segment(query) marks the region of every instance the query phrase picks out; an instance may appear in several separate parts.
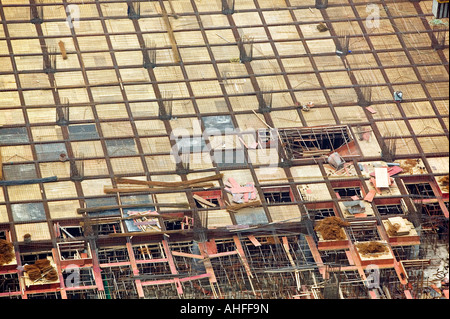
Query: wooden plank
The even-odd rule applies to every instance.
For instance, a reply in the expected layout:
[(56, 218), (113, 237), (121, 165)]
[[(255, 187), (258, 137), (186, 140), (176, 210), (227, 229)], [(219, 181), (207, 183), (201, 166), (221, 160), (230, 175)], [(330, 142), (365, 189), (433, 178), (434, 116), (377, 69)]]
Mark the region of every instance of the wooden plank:
[[(73, 291), (80, 290), (80, 287), (67, 287), (63, 289), (65, 289), (65, 291)], [(83, 286), (83, 290), (89, 290), (93, 289), (91, 290), (97, 289), (97, 286), (93, 285), (89, 286)]]
[[(186, 186), (182, 188), (161, 188), (157, 189), (151, 188), (112, 188), (104, 186), (104, 193), (106, 194), (121, 193), (154, 193), (152, 194), (171, 192), (183, 191), (184, 190), (198, 188), (197, 186)], [(208, 188), (212, 188), (214, 185), (211, 184)]]
[(292, 256), (290, 253), (289, 249), (289, 245), (287, 237), (283, 236), (282, 238), (283, 246), (290, 262), (293, 268), (294, 267), (295, 269), (296, 265)]
[[(127, 242), (126, 245), (130, 260), (130, 264), (132, 268), (134, 276), (138, 276), (139, 274), (139, 270), (136, 261), (131, 242)], [(136, 279), (138, 280), (135, 280), (136, 289), (138, 293), (138, 297), (140, 298), (144, 298), (145, 294), (143, 290), (142, 283), (140, 279)]]
[(168, 279), (164, 280), (160, 280), (146, 281), (141, 282), (141, 285), (144, 286), (161, 285), (167, 284), (171, 284), (175, 283), (175, 280), (173, 279)]
[(200, 242), (199, 245), (200, 251), (203, 257), (204, 255), (205, 259), (202, 260), (204, 266), (206, 270), (206, 273), (210, 275), (209, 280), (211, 284), (217, 283), (217, 279), (215, 275), (214, 270), (210, 261), (210, 259), (211, 255), (208, 254), (208, 250), (205, 242)]
[(172, 251), (172, 255), (175, 256), (191, 258), (196, 259), (204, 259), (204, 256), (200, 255), (193, 254), (180, 252), (176, 251)]
[(216, 243), (214, 239), (207, 240), (204, 244), (207, 254), (211, 255), (213, 254), (217, 254), (218, 252), (217, 244)]
[(238, 254), (238, 251), (234, 250), (235, 251), (221, 252), (223, 253), (208, 254), (208, 258), (210, 259), (213, 258), (229, 256), (233, 255)]
[(353, 266), (355, 265), (355, 262), (354, 262), (352, 254), (351, 255), (350, 251), (346, 250), (345, 252), (350, 265)]
[(326, 270), (325, 268), (319, 252), (314, 241), (312, 237), (308, 235), (306, 235), (305, 238), (307, 242), (311, 252), (313, 256), (313, 258), (315, 262), (319, 268), (319, 271), (325, 279), (326, 276)]
[(408, 282), (407, 278), (408, 278), (407, 274), (403, 266), (404, 265), (400, 263), (396, 260), (394, 260), (394, 268), (398, 276), (399, 280), (401, 284), (406, 285)]
[(237, 250), (238, 254), (240, 257), (244, 265), (244, 267), (249, 278), (253, 278), (250, 267), (249, 266), (241, 243), (238, 236), (233, 236), (233, 239), (235, 243)]
[(228, 179), (228, 183), (232, 186), (228, 188), (231, 188), (229, 189), (234, 188), (238, 188), (242, 186), (233, 178), (231, 177), (229, 178)]
[(364, 200), (368, 202), (372, 202), (376, 194), (376, 190), (375, 189), (371, 189), (364, 198)]
[(370, 177), (370, 181), (374, 187), (377, 193), (381, 195), (382, 193), (381, 189), (377, 187), (376, 179), (372, 177), (371, 179)]
[(185, 282), (190, 281), (197, 280), (205, 278), (210, 278), (211, 276), (211, 275), (207, 273), (205, 274), (204, 274), (193, 276), (181, 278), (180, 279), (179, 278), (180, 282)]
[(228, 212), (237, 213), (237, 211), (244, 208), (253, 207), (259, 207), (262, 205), (261, 201), (257, 200), (259, 201), (245, 202), (247, 203), (237, 204), (233, 204), (226, 207), (226, 209)]
[(53, 259), (55, 264), (59, 279), (60, 287), (60, 291), (62, 299), (67, 299), (67, 294), (65, 289), (64, 280), (62, 273), (61, 263), (58, 257), (60, 255), (56, 252), (58, 251), (54, 248), (52, 248), (52, 253)]
[(431, 259), (419, 259), (415, 260), (403, 260), (399, 262), (402, 264), (403, 268), (412, 267), (418, 267), (427, 266), (431, 264)]
[(175, 63), (180, 63), (181, 60), (180, 57), (177, 44), (172, 27), (166, 10), (163, 6), (161, 7), (162, 11), (163, 19), (167, 29), (172, 48), (172, 51)]
[(247, 236), (250, 241), (251, 241), (253, 245), (257, 247), (261, 246), (261, 244), (256, 238), (254, 235), (251, 235)]
[(168, 231), (160, 231), (142, 232), (138, 232), (118, 233), (112, 233), (107, 236), (111, 237), (123, 237), (140, 236), (159, 235), (165, 234), (184, 233), (188, 233), (193, 232), (190, 230), (172, 230)]
[(119, 209), (136, 208), (157, 207), (189, 208), (190, 207), (188, 203), (184, 204), (156, 203), (149, 203), (147, 204), (140, 204), (118, 205), (104, 206), (85, 208), (78, 208), (77, 211), (78, 214), (87, 213), (91, 213), (103, 211), (108, 210), (115, 210)]
[[(166, 258), (156, 258), (158, 259), (144, 260), (136, 260), (136, 263), (139, 264), (157, 263), (168, 262), (168, 259)], [(109, 264), (106, 265), (109, 266)]]
[(196, 194), (195, 195), (194, 193), (193, 198), (196, 200), (201, 204), (203, 204), (210, 207), (217, 207), (217, 205), (207, 200)]
[(374, 114), (378, 113), (371, 107), (366, 107), (366, 108), (370, 113)]
[(379, 298), (375, 290), (370, 290), (369, 293), (370, 298), (373, 299), (379, 299)]
[(410, 289), (409, 291), (408, 289), (404, 291), (404, 293), (406, 297), (406, 299), (414, 299), (410, 291)]
[(185, 282), (202, 279), (205, 278), (210, 278), (210, 274), (202, 274), (200, 275), (192, 276), (180, 278), (164, 280), (160, 280), (146, 281), (142, 282), (142, 286), (162, 285), (167, 284), (171, 284), (176, 283), (176, 279), (178, 279), (180, 283), (181, 282)]
[[(169, 267), (173, 275), (178, 275), (178, 272), (174, 262), (172, 253), (166, 240), (162, 240), (163, 247), (165, 252), (168, 259)], [(178, 294), (181, 295), (183, 294), (183, 290), (181, 284), (180, 286), (179, 280), (178, 278), (174, 278), (174, 282), (175, 282)]]
[(114, 178), (118, 184), (128, 184), (145, 185), (149, 186), (170, 187), (175, 187), (188, 186), (206, 182), (214, 181), (219, 180), (223, 178), (223, 174), (217, 174), (210, 176), (186, 181), (174, 182), (148, 181), (136, 180), (132, 179), (122, 178)]
[(266, 126), (270, 129), (274, 129), (269, 125), (257, 114), (255, 110), (252, 110), (252, 111), (254, 114), (259, 120), (260, 121)]
[(167, 1), (169, 2), (169, 6), (171, 11), (171, 16), (172, 16), (176, 19), (178, 19), (178, 15), (177, 15), (173, 5), (172, 0)]

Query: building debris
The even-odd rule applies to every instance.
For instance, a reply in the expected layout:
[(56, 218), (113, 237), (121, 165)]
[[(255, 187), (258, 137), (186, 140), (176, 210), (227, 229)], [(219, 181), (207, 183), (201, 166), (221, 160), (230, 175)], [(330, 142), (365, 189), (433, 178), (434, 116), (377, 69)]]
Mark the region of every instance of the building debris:
[(198, 195), (194, 194), (193, 197), (196, 201), (200, 203), (203, 207), (207, 208), (208, 207), (216, 207), (217, 205), (205, 199)]
[(443, 191), (449, 192), (449, 175), (445, 175), (447, 176), (443, 176), (439, 178), (439, 182), (441, 185)]
[[(382, 169), (386, 168), (388, 177), (391, 177), (398, 174), (403, 172), (404, 169), (402, 167), (396, 166), (393, 166), (389, 167), (376, 167), (374, 171), (375, 172), (370, 173), (370, 176), (375, 177), (376, 175), (377, 169)], [(381, 173), (385, 170), (378, 170), (378, 171), (380, 175), (380, 178), (383, 173)], [(386, 180), (389, 178), (385, 178)]]
[(400, 164), (400, 166), (406, 173), (410, 174), (414, 174), (414, 168), (415, 168), (419, 165), (420, 161), (419, 159), (415, 160), (416, 159), (407, 159)]
[[(399, 2), (383, 6), (382, 29), (371, 32), (378, 20), (362, 21), (367, 12), (354, 0), (328, 6), (328, 0), (315, 0), (315, 5), (296, 1), (269, 8), (278, 1), (254, 0), (247, 4), (233, 0), (207, 1), (99, 1), (56, 4), (51, 1), (33, 0), (27, 5), (8, 0), (0, 8), (0, 299), (350, 299), (448, 299), (449, 202), (448, 97), (448, 20), (432, 13), (448, 14), (448, 1)], [(372, 283), (374, 266), (379, 280), (375, 288)], [(84, 18), (75, 19), (77, 6)], [(64, 28), (65, 17), (71, 29)]]
[(237, 204), (228, 205), (226, 208), (228, 212), (236, 213), (240, 210), (244, 208), (247, 208), (258, 207), (262, 205), (261, 201), (257, 200), (255, 201), (248, 202)]
[(392, 217), (387, 219), (388, 223), (388, 227), (387, 232), (389, 236), (400, 236), (409, 235), (410, 233), (412, 224), (410, 223), (405, 219), (401, 217)]
[(358, 249), (358, 251), (361, 255), (366, 256), (371, 256), (379, 254), (382, 254), (388, 251), (388, 247), (384, 244), (376, 241), (372, 241), (370, 242), (364, 242), (358, 243), (355, 245)]
[(350, 226), (350, 224), (344, 221), (338, 217), (332, 216), (333, 217), (328, 217), (318, 222), (318, 225), (313, 229), (320, 233), (324, 240), (335, 240), (346, 239), (346, 236), (343, 227)]
[(353, 215), (364, 213), (366, 209), (365, 206), (362, 201), (358, 200), (354, 200), (352, 201), (347, 201), (343, 202), (343, 204), (349, 213)]
[(320, 32), (325, 32), (329, 30), (327, 26), (322, 22), (317, 25), (317, 30)]
[(59, 281), (59, 277), (56, 269), (49, 258), (44, 259), (37, 259), (34, 264), (27, 264), (23, 267), (29, 281), (26, 285), (45, 284)]
[(14, 254), (13, 244), (3, 239), (0, 239), (0, 266), (10, 263), (15, 257)]
[(340, 170), (344, 167), (345, 161), (337, 152), (334, 152), (328, 157), (327, 162), (335, 168), (336, 170)]
[(256, 200), (258, 195), (257, 196), (257, 191), (255, 187), (253, 182), (246, 183), (243, 187), (238, 183), (237, 183), (235, 179), (230, 177), (225, 184), (226, 186), (224, 190), (233, 195), (232, 200), (236, 203), (240, 204), (249, 202), (251, 200)]

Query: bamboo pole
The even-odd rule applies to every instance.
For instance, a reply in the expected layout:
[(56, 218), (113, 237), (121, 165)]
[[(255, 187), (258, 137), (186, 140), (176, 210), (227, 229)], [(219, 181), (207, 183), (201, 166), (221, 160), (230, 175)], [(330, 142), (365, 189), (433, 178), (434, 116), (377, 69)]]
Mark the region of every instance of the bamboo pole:
[(104, 187), (104, 194), (123, 193), (143, 193), (141, 192), (150, 193), (160, 193), (173, 192), (182, 191), (188, 189), (201, 188), (199, 189), (207, 188), (211, 188), (215, 186), (211, 184), (207, 186), (203, 185), (202, 187), (196, 186), (175, 187), (173, 188), (161, 188), (157, 189), (151, 188), (114, 188)]
[(240, 204), (235, 204), (227, 206), (226, 209), (228, 212), (237, 213), (238, 210), (245, 208), (254, 207), (258, 207), (262, 205), (261, 201), (258, 200), (258, 201), (249, 202)]
[(179, 53), (176, 41), (172, 27), (166, 9), (163, 7), (161, 7), (162, 11), (163, 19), (167, 29), (169, 37), (172, 47), (173, 56), (175, 61), (175, 63), (180, 63), (181, 59)]
[(222, 179), (224, 174), (217, 174), (211, 176), (195, 179), (186, 181), (174, 182), (149, 181), (145, 181), (123, 178), (114, 178), (118, 184), (126, 184), (145, 185), (149, 186), (168, 187), (178, 187), (198, 184), (200, 183), (213, 181)]
[(171, 230), (169, 231), (159, 231), (141, 232), (121, 233), (111, 233), (107, 236), (112, 237), (122, 237), (141, 236), (155, 235), (166, 234), (185, 233), (189, 233), (193, 231), (189, 230)]
[(146, 204), (139, 204), (121, 205), (103, 206), (99, 207), (83, 208), (78, 208), (77, 211), (78, 214), (87, 213), (93, 213), (108, 210), (112, 210), (131, 208), (155, 207), (184, 208), (188, 208), (190, 207), (188, 203), (182, 204), (175, 204), (155, 203), (150, 203)]

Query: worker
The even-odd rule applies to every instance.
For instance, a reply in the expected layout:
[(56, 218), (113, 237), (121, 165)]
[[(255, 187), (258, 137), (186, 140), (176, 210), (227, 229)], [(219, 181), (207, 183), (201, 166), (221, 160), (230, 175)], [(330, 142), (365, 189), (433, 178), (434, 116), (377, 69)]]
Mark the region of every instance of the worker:
[(395, 101), (400, 101), (400, 103), (403, 99), (403, 93), (400, 91), (395, 91), (394, 93), (394, 97)]

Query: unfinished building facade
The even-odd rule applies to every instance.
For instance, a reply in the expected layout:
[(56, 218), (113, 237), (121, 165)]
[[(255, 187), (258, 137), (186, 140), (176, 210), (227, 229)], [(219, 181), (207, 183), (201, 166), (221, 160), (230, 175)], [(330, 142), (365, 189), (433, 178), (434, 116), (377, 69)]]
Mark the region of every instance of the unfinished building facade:
[(382, 0), (371, 3), (349, 0), (202, 0), (0, 0), (0, 299), (248, 299), (448, 299), (449, 169), (449, 107), (448, 18), (433, 16), (433, 0), (411, 1)]

